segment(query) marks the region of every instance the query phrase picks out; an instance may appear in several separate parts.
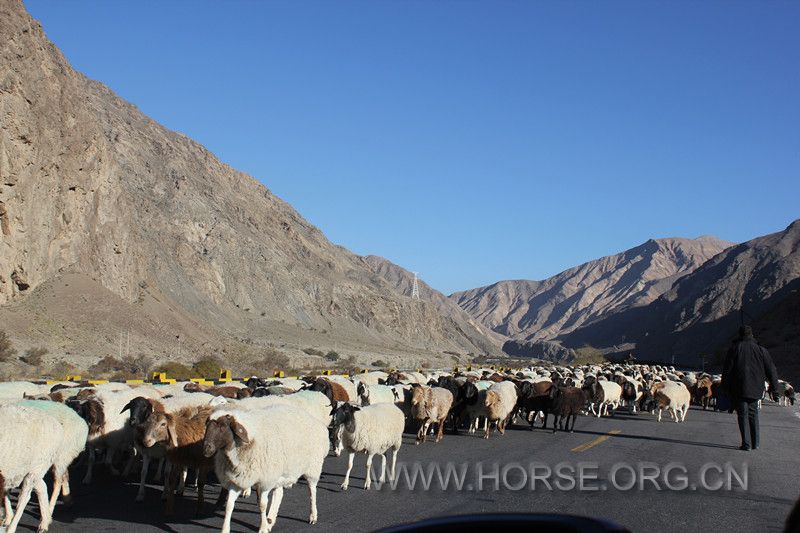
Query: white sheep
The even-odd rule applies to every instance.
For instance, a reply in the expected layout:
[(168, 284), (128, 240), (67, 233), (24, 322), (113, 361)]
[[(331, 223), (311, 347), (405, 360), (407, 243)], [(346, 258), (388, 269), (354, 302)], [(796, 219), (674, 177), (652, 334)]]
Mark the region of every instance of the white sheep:
[(366, 384), (362, 382), (358, 384), (357, 391), (362, 405), (370, 405), (382, 403), (395, 404), (400, 398), (400, 394), (391, 386), (375, 384), (375, 385)]
[(363, 383), (369, 385), (376, 385), (388, 378), (388, 373), (381, 371), (372, 371), (359, 374), (353, 376), (353, 381)]
[(54, 511), (59, 493), (63, 495), (65, 503), (69, 503), (71, 498), (70, 492), (68, 468), (85, 448), (88, 434), (88, 425), (74, 410), (63, 404), (51, 401), (29, 400), (22, 400), (18, 405), (37, 409), (51, 416), (60, 422), (63, 430), (63, 438), (56, 455), (53, 459), (53, 488), (49, 506), (50, 512)]
[(310, 414), (321, 422), (326, 426), (330, 424), (331, 416), (331, 401), (323, 394), (316, 391), (299, 391), (295, 393), (279, 396), (250, 397), (237, 400), (232, 399), (228, 401), (228, 407), (235, 407), (248, 410), (259, 409), (281, 405), (287, 405), (299, 408)]
[(485, 399), (486, 413), (488, 422), (484, 438), (488, 439), (491, 433), (492, 423), (495, 423), (500, 433), (504, 433), (507, 421), (516, 406), (517, 398), (516, 386), (511, 381), (503, 381), (495, 383), (487, 390)]
[(328, 453), (330, 445), (326, 426), (305, 411), (294, 406), (277, 405), (263, 409), (246, 410), (227, 407), (218, 408), (209, 419), (203, 444), (203, 452), (206, 457), (214, 457), (216, 475), (222, 486), (228, 490), (222, 533), (229, 533), (232, 515), (236, 500), (243, 491), (252, 487), (258, 489), (261, 518), (260, 532), (269, 532), (276, 520), (283, 494), (283, 489), (291, 487), (300, 477), (304, 477), (308, 485), (311, 505), (309, 524), (317, 522), (316, 488), (321, 474), (323, 462)]
[(340, 488), (347, 491), (355, 453), (367, 453), (365, 490), (370, 490), (372, 459), (375, 454), (381, 455), (382, 461), (380, 483), (386, 481), (387, 451), (392, 450), (392, 461), (389, 475), (390, 480), (394, 480), (397, 455), (402, 443), (402, 437), (405, 424), (405, 416), (398, 407), (390, 403), (381, 403), (360, 407), (345, 403), (335, 409), (333, 416), (334, 451), (337, 458), (345, 448), (349, 453), (347, 473)]
[(686, 413), (688, 412), (691, 401), (691, 395), (687, 387), (682, 382), (669, 381), (665, 381), (660, 383), (654, 384), (651, 388), (651, 393), (657, 403), (658, 409), (658, 415), (657, 422), (661, 421), (663, 409), (667, 409), (676, 423), (685, 421)]
[[(54, 463), (63, 440), (63, 427), (57, 419), (42, 410), (15, 404), (0, 405), (0, 426), (3, 430), (0, 434), (0, 496), (3, 501), (6, 514), (3, 524), (8, 526), (6, 533), (14, 533), (22, 517), (32, 491), (36, 491), (41, 517), (38, 530), (42, 532), (47, 530), (51, 522), (51, 513), (44, 476)], [(10, 501), (7, 496), (7, 491), (22, 485), (12, 519), (10, 511)]]
[[(598, 418), (604, 414), (608, 414), (609, 407), (615, 410), (620, 405), (622, 391), (622, 387), (615, 382), (606, 380), (598, 380), (593, 390), (592, 402), (590, 404), (591, 410)], [(602, 397), (598, 397), (597, 393), (600, 393)], [(595, 413), (595, 404), (597, 404), (597, 409)]]
[(51, 386), (47, 385), (38, 385), (33, 383), (22, 381), (18, 381), (14, 382), (8, 382), (0, 383), (0, 399), (12, 399), (21, 400), (26, 396), (31, 396), (48, 393)]

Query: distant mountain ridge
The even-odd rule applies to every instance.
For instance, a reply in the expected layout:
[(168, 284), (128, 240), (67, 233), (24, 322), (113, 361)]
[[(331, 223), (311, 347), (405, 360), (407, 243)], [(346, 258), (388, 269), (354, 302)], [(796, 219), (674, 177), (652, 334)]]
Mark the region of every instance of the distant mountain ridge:
[(733, 244), (714, 237), (705, 236), (694, 239), (676, 238), (652, 239), (627, 251), (588, 262), (541, 281), (523, 280), (499, 282), (488, 286), (452, 294), (450, 298), (473, 317), (494, 331), (512, 339), (531, 341), (550, 340), (620, 311), (649, 304), (670, 288), (675, 281), (692, 272), (708, 260)]
[(770, 336), (777, 345), (799, 345), (796, 329), (791, 329), (791, 321), (781, 318), (772, 320), (786, 320), (786, 324), (764, 322), (771, 312), (776, 317), (788, 317), (788, 309), (795, 308), (783, 302), (797, 301), (797, 293), (800, 289), (800, 220), (796, 220), (782, 231), (756, 238), (723, 251), (689, 274), (679, 280), (657, 300), (646, 306), (627, 310), (558, 337), (559, 342), (571, 347), (588, 345), (613, 351), (614, 346), (632, 345), (640, 358), (656, 360), (674, 356), (677, 362), (697, 364), (701, 355), (711, 361), (714, 354), (732, 338), (741, 323), (756, 323), (761, 330), (770, 330)]
[[(443, 316), (450, 318), (467, 337), (477, 346), (488, 352), (496, 350), (502, 342), (502, 337), (488, 329), (479, 322), (471, 317), (454, 302), (419, 278), (418, 286), (420, 301), (428, 302), (435, 306)], [(411, 297), (413, 286), (414, 274), (400, 266), (380, 256), (372, 255), (363, 257), (366, 263), (372, 267), (373, 271), (384, 279), (397, 291), (401, 294)]]

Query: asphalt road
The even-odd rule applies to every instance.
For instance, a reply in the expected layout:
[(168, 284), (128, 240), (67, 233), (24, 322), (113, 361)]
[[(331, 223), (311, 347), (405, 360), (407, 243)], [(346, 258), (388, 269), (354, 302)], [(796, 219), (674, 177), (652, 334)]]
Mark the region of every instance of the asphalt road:
[[(442, 489), (435, 474), (427, 491), (419, 484), (412, 490), (403, 473), (396, 488), (385, 485), (379, 490), (363, 491), (365, 457), (357, 456), (348, 492), (340, 490), (347, 459), (328, 457), (318, 492), (319, 523), (308, 526), (308, 493), (303, 483), (285, 492), (275, 531), (365, 531), (435, 516), (482, 512), (525, 512), (566, 513), (611, 519), (635, 531), (780, 531), (786, 516), (800, 493), (800, 456), (797, 451), (800, 440), (800, 411), (767, 403), (761, 412), (762, 446), (755, 452), (740, 452), (735, 416), (693, 408), (682, 425), (667, 420), (657, 423), (654, 416), (618, 413), (612, 418), (579, 417), (574, 434), (517, 428), (486, 441), (474, 435), (447, 435), (442, 443), (414, 446), (412, 435), (406, 435), (397, 465), (429, 467), (452, 464), (465, 469), (463, 488)], [(177, 500), (175, 517), (164, 521), (158, 485), (150, 485), (145, 503), (135, 503), (136, 480), (121, 481), (97, 468), (95, 485), (79, 486), (81, 466), (73, 475), (74, 507), (57, 506), (51, 531), (80, 532), (92, 531), (187, 532), (219, 530), (223, 511), (212, 508), (219, 487), (206, 487), (206, 509), (198, 518), (194, 515), (195, 491), (188, 488), (183, 500)], [(260, 519), (255, 496), (237, 501), (232, 531), (255, 531)], [(660, 491), (650, 482), (625, 490), (641, 467), (647, 475), (672, 463), (674, 467), (665, 477), (656, 478)], [(716, 487), (730, 470), (721, 472), (712, 466), (727, 464), (741, 477), (746, 469), (747, 488), (733, 475), (731, 490)], [(570, 489), (570, 468), (577, 470), (582, 465), (585, 486), (599, 490)], [(39, 512), (33, 500), (24, 518), (22, 530), (35, 530)], [(548, 490), (541, 478), (559, 466), (562, 478), (548, 477), (551, 487), (559, 480), (561, 489)], [(703, 465), (711, 465), (701, 476)]]

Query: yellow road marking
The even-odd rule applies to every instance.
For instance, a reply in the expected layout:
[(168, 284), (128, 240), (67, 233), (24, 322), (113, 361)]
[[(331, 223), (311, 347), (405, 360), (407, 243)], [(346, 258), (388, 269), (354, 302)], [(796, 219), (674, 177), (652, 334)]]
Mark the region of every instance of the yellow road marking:
[(582, 452), (587, 450), (606, 441), (612, 436), (621, 433), (621, 430), (612, 430), (606, 434), (598, 437), (588, 442), (583, 444), (576, 447), (571, 450), (573, 452)]

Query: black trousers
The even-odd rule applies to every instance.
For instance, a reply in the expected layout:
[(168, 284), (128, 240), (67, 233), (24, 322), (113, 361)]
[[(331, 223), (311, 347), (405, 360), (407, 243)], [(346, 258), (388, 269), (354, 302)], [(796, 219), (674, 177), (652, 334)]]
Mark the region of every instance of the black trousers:
[(758, 400), (741, 398), (736, 401), (735, 405), (740, 432), (742, 445), (751, 448), (758, 448), (759, 442)]

